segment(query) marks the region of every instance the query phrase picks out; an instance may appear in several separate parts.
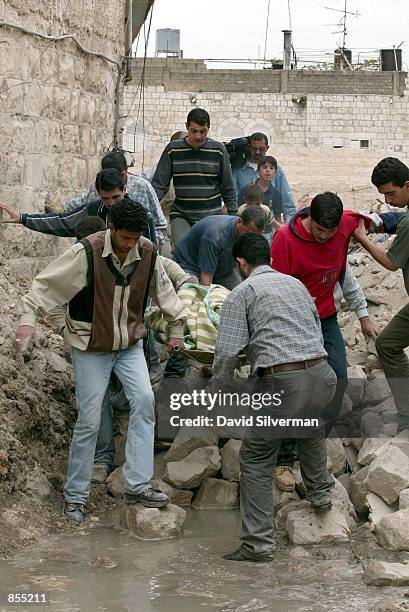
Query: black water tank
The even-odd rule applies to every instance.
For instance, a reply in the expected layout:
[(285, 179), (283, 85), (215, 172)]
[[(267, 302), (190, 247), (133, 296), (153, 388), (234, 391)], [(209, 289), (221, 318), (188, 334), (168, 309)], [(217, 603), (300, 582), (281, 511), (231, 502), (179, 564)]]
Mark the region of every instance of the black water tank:
[(402, 49), (380, 49), (380, 55), (381, 71), (402, 71)]

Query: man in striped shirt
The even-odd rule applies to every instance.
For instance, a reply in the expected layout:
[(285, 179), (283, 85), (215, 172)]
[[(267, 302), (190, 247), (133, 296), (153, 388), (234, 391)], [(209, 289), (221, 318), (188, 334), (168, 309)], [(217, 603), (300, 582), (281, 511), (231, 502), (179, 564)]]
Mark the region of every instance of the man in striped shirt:
[(188, 133), (187, 137), (170, 142), (164, 150), (151, 183), (160, 201), (167, 192), (172, 178), (176, 196), (170, 211), (172, 240), (175, 247), (186, 232), (198, 221), (207, 216), (222, 213), (222, 200), (229, 214), (237, 214), (237, 196), (234, 185), (228, 153), (223, 144), (207, 137), (210, 126), (210, 116), (204, 109), (194, 108), (188, 114), (186, 125)]

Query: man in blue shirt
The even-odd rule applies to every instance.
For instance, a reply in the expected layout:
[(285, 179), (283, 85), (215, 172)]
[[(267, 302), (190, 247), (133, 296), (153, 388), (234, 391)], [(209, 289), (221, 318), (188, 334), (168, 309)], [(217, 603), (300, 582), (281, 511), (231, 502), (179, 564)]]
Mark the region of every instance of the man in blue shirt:
[(200, 283), (205, 286), (209, 286), (213, 283), (220, 284), (231, 290), (241, 282), (241, 277), (235, 269), (235, 261), (232, 254), (233, 245), (239, 236), (245, 233), (251, 232), (262, 234), (265, 228), (265, 214), (260, 207), (251, 207), (244, 211), (242, 217), (222, 215), (212, 215), (197, 222), (181, 239), (174, 253), (173, 258), (185, 271), (198, 277)]
[[(247, 162), (238, 168), (233, 168), (233, 179), (238, 195), (247, 184), (255, 182), (259, 177), (257, 165), (261, 157), (265, 156), (269, 147), (267, 135), (260, 133), (255, 133), (250, 136), (249, 147), (250, 145), (251, 157)], [(281, 193), (284, 216), (286, 223), (295, 213), (295, 203), (285, 174), (282, 168), (278, 165), (272, 184)]]

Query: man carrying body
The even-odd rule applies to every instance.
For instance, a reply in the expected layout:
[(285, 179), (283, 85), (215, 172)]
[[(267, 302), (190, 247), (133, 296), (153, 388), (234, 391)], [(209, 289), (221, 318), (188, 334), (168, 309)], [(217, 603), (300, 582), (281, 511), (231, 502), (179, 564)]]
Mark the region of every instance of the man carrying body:
[(111, 208), (111, 218), (108, 231), (97, 233), (71, 247), (36, 278), (29, 293), (24, 297), (19, 308), (19, 326), (16, 333), (15, 347), (18, 352), (24, 351), (33, 333), (39, 307), (46, 311), (68, 303), (66, 323), (66, 338), (72, 347), (72, 359), (75, 373), (78, 416), (72, 439), (69, 458), (67, 480), (64, 490), (65, 500), (64, 514), (67, 519), (79, 523), (83, 521), (90, 488), (90, 481), (103, 401), (112, 371), (116, 374), (122, 384), (131, 409), (125, 453), (126, 461), (123, 469), (125, 498), (127, 503), (141, 503), (150, 507), (159, 507), (168, 504), (168, 497), (151, 488), (150, 481), (153, 473), (154, 401), (141, 340), (144, 335), (143, 315), (148, 294), (158, 303), (172, 327), (167, 350), (183, 346), (184, 309), (163, 269), (152, 243), (142, 237), (147, 221), (147, 214), (143, 207), (130, 201), (123, 200)]
[[(18, 213), (14, 208), (4, 204), (0, 204), (0, 208), (10, 215), (11, 219), (0, 221), (4, 223), (20, 223), (31, 230), (62, 237), (75, 237), (77, 225), (88, 216), (99, 216), (108, 226), (109, 218), (109, 211), (112, 206), (123, 199), (132, 203), (126, 192), (126, 177), (119, 169), (109, 168), (99, 172), (96, 177), (95, 186), (100, 199), (82, 205), (71, 212), (59, 212), (44, 214)], [(156, 241), (155, 229), (152, 221), (152, 217), (149, 213), (148, 224), (145, 235), (153, 241)]]
[(175, 199), (171, 206), (170, 213), (172, 242), (176, 247), (181, 238), (195, 223), (208, 216), (222, 213), (222, 199), (229, 214), (235, 214), (237, 210), (237, 197), (234, 186), (228, 154), (223, 144), (208, 138), (208, 133), (210, 126), (210, 116), (204, 109), (196, 108), (189, 112), (186, 124), (188, 134), (186, 138), (170, 142), (164, 150), (151, 183), (160, 201), (168, 190), (172, 177), (175, 191)]
[[(233, 169), (233, 178), (237, 193), (240, 194), (246, 185), (256, 182), (260, 177), (258, 171), (258, 163), (261, 158), (265, 157), (269, 147), (267, 135), (260, 133), (253, 133), (249, 139), (249, 143), (251, 154), (250, 159), (241, 166)], [(279, 191), (281, 196), (281, 203), (283, 210), (285, 223), (295, 214), (295, 203), (285, 174), (282, 168), (278, 165), (271, 183), (272, 187)]]
[[(395, 401), (398, 413), (398, 432), (409, 428), (409, 361), (405, 351), (409, 344), (409, 304), (406, 304), (392, 319), (378, 337), (376, 341), (376, 348)], [(397, 224), (396, 237), (387, 252), (381, 247), (368, 239), (363, 224), (354, 232), (354, 236), (379, 264), (390, 271), (402, 270), (406, 290), (409, 295), (409, 215), (407, 211)], [(389, 157), (382, 160), (374, 169), (372, 175), (372, 182), (377, 188), (380, 193), (384, 195), (386, 203), (401, 208), (409, 206), (409, 168), (398, 159)]]
[(219, 284), (231, 290), (241, 282), (240, 276), (235, 269), (235, 261), (232, 254), (232, 249), (235, 242), (240, 235), (248, 232), (263, 233), (266, 222), (266, 216), (261, 207), (251, 207), (243, 212), (241, 218), (224, 215), (210, 216), (196, 223), (181, 240), (174, 253), (173, 258), (185, 271), (198, 277), (200, 284), (208, 287), (213, 283)]
[[(268, 244), (264, 237), (248, 233), (239, 238), (233, 248), (233, 254), (243, 275), (247, 278), (230, 293), (223, 304), (213, 366), (214, 383), (218, 389), (232, 382), (237, 357), (244, 348), (253, 370), (258, 377), (254, 391), (280, 392), (284, 402), (279, 412), (289, 418), (305, 413), (319, 420), (320, 414), (335, 393), (336, 377), (326, 360), (326, 353), (322, 341), (319, 319), (313, 300), (301, 282), (271, 269)], [(265, 427), (256, 432), (252, 428), (247, 432), (240, 451), (240, 508), (242, 521), (240, 549), (223, 557), (229, 560), (271, 562), (274, 544), (273, 535), (273, 509), (271, 472), (279, 450), (280, 440), (272, 427)], [(331, 509), (330, 491), (335, 483), (326, 470), (326, 449), (322, 426), (298, 439), (301, 473), (307, 489), (307, 498), (317, 513)], [(270, 406), (263, 415), (275, 417), (274, 407)]]

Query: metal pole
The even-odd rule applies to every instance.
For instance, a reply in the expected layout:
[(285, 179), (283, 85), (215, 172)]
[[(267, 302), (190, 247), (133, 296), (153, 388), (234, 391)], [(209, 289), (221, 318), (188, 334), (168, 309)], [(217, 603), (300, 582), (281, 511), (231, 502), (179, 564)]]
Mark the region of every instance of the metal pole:
[(291, 68), (291, 61), (292, 39), (292, 31), (290, 30), (283, 30), (284, 38), (284, 56), (283, 69), (286, 70), (290, 70)]

